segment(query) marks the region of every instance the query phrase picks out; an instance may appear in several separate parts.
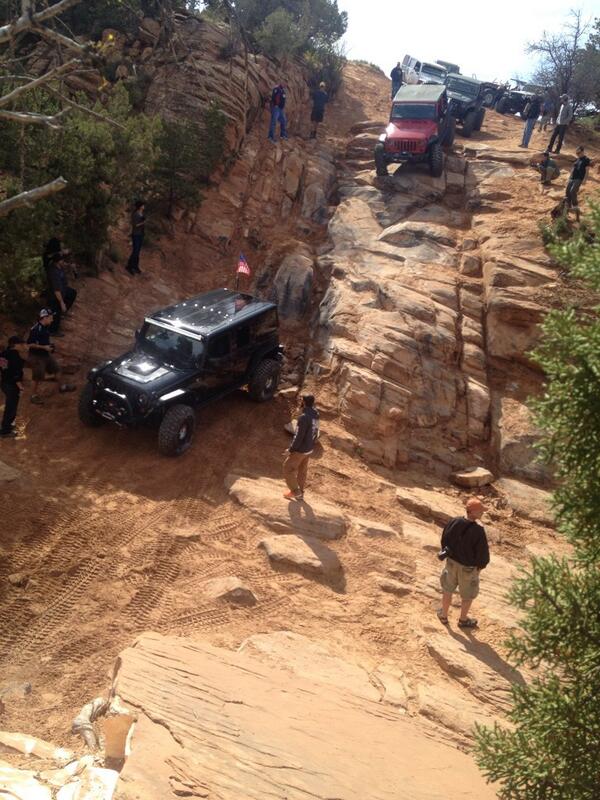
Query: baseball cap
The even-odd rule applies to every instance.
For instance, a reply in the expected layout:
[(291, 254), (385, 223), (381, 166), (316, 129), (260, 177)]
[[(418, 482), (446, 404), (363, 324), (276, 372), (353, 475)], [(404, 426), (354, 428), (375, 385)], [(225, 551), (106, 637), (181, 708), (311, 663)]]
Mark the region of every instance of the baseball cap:
[(45, 307), (47, 308), (42, 308), (39, 313), (39, 319), (41, 319), (45, 318), (49, 316), (54, 316), (54, 313), (52, 309)]

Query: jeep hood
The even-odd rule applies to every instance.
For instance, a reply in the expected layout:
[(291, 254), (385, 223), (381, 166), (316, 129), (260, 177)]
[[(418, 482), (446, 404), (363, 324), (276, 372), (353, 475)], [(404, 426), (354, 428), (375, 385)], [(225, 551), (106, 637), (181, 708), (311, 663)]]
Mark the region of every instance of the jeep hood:
[(164, 363), (153, 355), (142, 350), (136, 350), (127, 353), (112, 361), (99, 371), (105, 374), (110, 374), (128, 384), (137, 386), (141, 388), (147, 387), (149, 389), (170, 379), (175, 372), (181, 372), (175, 366)]
[(461, 103), (468, 104), (474, 102), (476, 98), (474, 98), (458, 92), (450, 90), (448, 90), (448, 95), (449, 99), (457, 101)]
[(397, 120), (389, 123), (386, 129), (386, 135), (388, 139), (428, 139), (433, 133), (437, 132), (437, 124), (432, 120)]

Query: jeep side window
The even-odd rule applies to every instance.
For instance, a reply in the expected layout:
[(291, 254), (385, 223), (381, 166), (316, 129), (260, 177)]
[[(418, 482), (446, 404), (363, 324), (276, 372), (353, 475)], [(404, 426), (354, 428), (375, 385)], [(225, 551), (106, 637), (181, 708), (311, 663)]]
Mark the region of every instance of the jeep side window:
[(239, 349), (246, 347), (250, 344), (251, 339), (250, 332), (250, 325), (246, 325), (238, 328), (235, 333), (236, 339), (236, 347)]
[(414, 66), (414, 68), (416, 72), (420, 72), (421, 68), (421, 63), (417, 61)]
[(230, 349), (229, 333), (224, 333), (213, 338), (209, 343), (208, 358), (222, 358), (229, 355)]
[(266, 313), (259, 318), (255, 324), (255, 335), (258, 337), (265, 337), (277, 330), (277, 311), (274, 309)]

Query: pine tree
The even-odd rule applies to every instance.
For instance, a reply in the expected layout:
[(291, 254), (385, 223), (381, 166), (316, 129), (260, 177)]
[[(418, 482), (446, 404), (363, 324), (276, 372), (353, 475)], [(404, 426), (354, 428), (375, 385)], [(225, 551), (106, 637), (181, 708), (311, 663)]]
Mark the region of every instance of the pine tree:
[[(572, 546), (571, 558), (538, 557), (512, 588), (511, 599), (523, 612), (522, 632), (508, 642), (513, 663), (533, 668), (536, 676), (528, 685), (513, 687), (512, 727), (477, 728), (478, 761), (487, 778), (500, 783), (499, 796), (503, 800), (597, 800), (600, 796), (600, 302), (594, 308), (552, 311), (544, 321), (542, 342), (534, 355), (548, 377), (544, 395), (535, 403), (538, 423), (544, 432), (541, 455), (553, 463), (560, 488), (554, 494), (557, 524)], [(589, 297), (600, 291), (600, 206), (596, 206), (579, 233), (567, 243), (552, 246), (553, 254), (587, 290)]]

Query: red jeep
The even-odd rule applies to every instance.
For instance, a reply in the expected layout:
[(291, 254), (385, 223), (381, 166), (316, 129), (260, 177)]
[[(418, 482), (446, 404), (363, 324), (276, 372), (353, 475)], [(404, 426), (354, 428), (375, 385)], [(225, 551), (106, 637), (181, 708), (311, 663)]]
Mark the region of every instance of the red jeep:
[(448, 101), (445, 86), (425, 84), (421, 85), (405, 85), (400, 88), (392, 103), (390, 122), (375, 148), (374, 155), (378, 177), (388, 175), (387, 166), (392, 163), (413, 162), (428, 162), (431, 175), (435, 177), (441, 176), (444, 167), (443, 146), (449, 146), (454, 142), (455, 120), (448, 112)]

